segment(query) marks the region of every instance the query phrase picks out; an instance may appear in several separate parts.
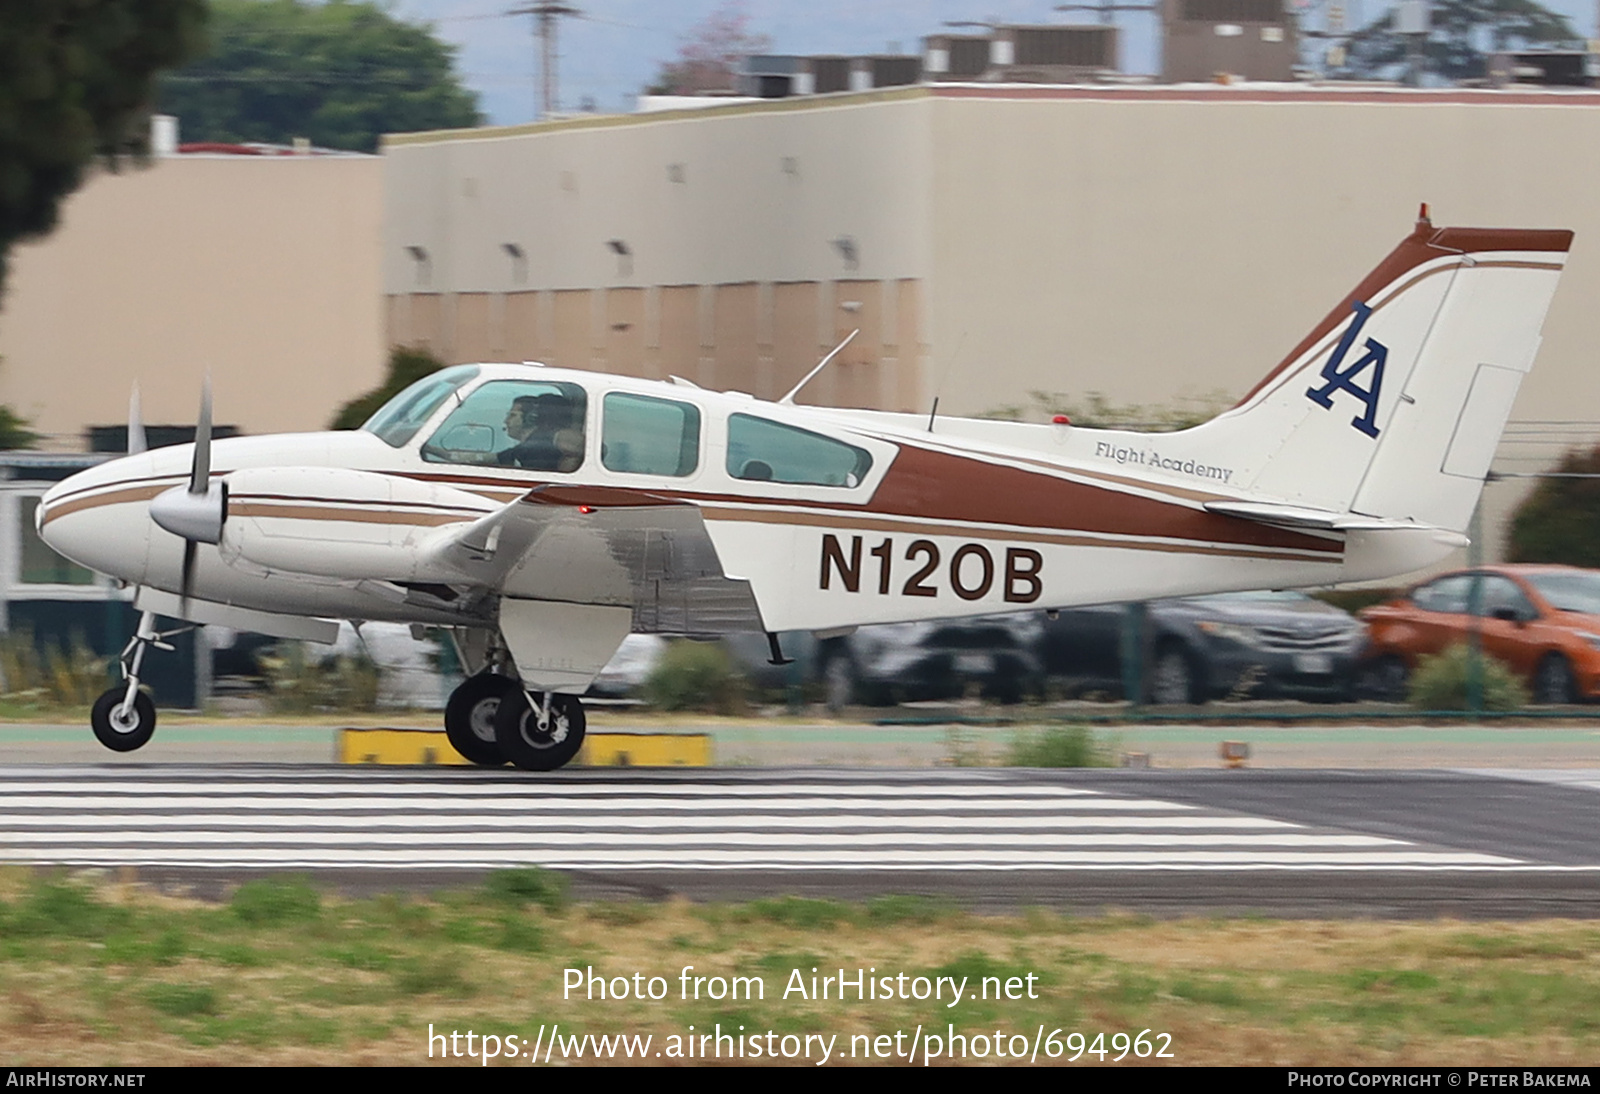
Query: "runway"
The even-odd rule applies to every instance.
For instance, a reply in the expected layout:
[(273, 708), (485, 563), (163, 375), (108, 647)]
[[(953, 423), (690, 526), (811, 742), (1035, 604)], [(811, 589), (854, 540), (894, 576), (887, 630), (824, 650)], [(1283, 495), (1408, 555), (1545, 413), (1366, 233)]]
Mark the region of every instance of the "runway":
[(505, 770), (264, 765), (163, 765), (0, 767), (0, 860), (20, 864), (138, 868), (140, 876), (187, 880), (204, 887), (263, 871), (312, 871), (347, 889), (430, 886), (500, 868), (531, 864), (565, 871), (587, 895), (747, 897), (787, 891), (857, 897), (882, 892), (925, 892), (980, 906), (1045, 902), (1079, 908), (1110, 904), (1165, 912), (1250, 909), (1279, 914), (1600, 914), (1600, 849), (1593, 843), (1600, 779), (1557, 782), (1462, 773), (1033, 771), (571, 770), (541, 777)]

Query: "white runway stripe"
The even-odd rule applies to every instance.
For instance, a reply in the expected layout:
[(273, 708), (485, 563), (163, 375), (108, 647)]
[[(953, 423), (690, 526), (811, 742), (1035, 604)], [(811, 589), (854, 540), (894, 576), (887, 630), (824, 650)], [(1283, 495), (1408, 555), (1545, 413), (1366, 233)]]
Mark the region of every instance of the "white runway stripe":
[[(393, 845), (423, 849), (460, 847), (464, 833), (367, 832), (356, 835), (312, 830), (289, 833), (157, 832), (33, 832), (0, 834), (0, 849), (67, 844), (90, 846), (127, 844), (152, 845), (269, 844), (282, 847), (314, 846)], [(1059, 845), (1072, 847), (1248, 845), (1257, 846), (1411, 848), (1407, 842), (1375, 836), (1289, 833), (1247, 836), (1230, 833), (1080, 833), (1076, 834), (1027, 834), (1026, 849)], [(668, 842), (674, 850), (707, 846), (771, 847), (779, 838), (770, 833), (725, 831), (714, 834), (648, 834), (579, 831), (559, 840), (542, 834), (512, 833), (496, 830), (492, 837), (496, 845), (558, 850), (573, 846), (658, 847)], [(825, 840), (830, 847), (904, 847), (908, 833), (835, 833)], [(940, 846), (986, 848), (996, 846), (991, 832), (940, 836)]]
[[(918, 798), (818, 797), (790, 798), (775, 794), (758, 808), (808, 812), (876, 807), (893, 812), (943, 812), (972, 810), (1053, 812), (1065, 809), (1092, 811), (1189, 811), (1192, 806), (1136, 799), (1076, 798), (1063, 801), (1000, 798), (936, 800)], [(425, 806), (416, 799), (350, 793), (332, 797), (295, 795), (235, 797), (224, 795), (159, 794), (110, 797), (98, 794), (71, 795), (69, 807), (79, 810), (123, 810), (135, 804), (142, 809), (286, 808), (312, 810), (414, 810)], [(427, 809), (456, 812), (495, 811), (542, 815), (571, 810), (591, 814), (597, 811), (638, 812), (724, 812), (741, 815), (758, 806), (749, 801), (691, 801), (618, 798), (614, 800), (532, 796), (520, 799), (460, 797), (424, 803)], [(0, 795), (0, 809), (50, 806), (60, 808), (56, 800), (42, 796)]]
[[(815, 829), (825, 831), (849, 828), (879, 828), (909, 831), (962, 830), (1146, 829), (1283, 830), (1301, 827), (1290, 822), (1255, 817), (1177, 816), (1129, 816), (901, 817), (872, 814), (831, 813), (819, 815), (744, 814), (740, 819), (746, 828)], [(476, 829), (480, 826), (470, 817), (397, 815), (383, 812), (355, 816), (318, 811), (314, 816), (287, 813), (175, 814), (142, 814), (139, 824), (144, 828), (243, 828), (247, 829), (306, 828)], [(494, 831), (539, 831), (619, 828), (666, 829), (729, 828), (726, 816), (674, 816), (670, 818), (608, 814), (552, 818), (535, 816), (496, 817)], [(0, 815), (0, 846), (8, 828), (128, 828), (126, 813), (86, 814), (49, 813)]]
[(111, 865), (120, 864), (281, 867), (499, 868), (529, 864), (568, 869), (712, 869), (1037, 870), (1060, 869), (1198, 869), (1260, 867), (1312, 869), (1343, 868), (1450, 869), (1516, 866), (1514, 860), (1465, 852), (1339, 852), (1305, 853), (1256, 851), (1052, 853), (1048, 852), (994, 851), (976, 855), (969, 852), (903, 851), (892, 856), (843, 850), (770, 852), (757, 855), (741, 852), (614, 851), (601, 855), (579, 849), (549, 852), (532, 861), (524, 852), (475, 849), (440, 858), (384, 849), (298, 850), (288, 853), (278, 849), (244, 848), (187, 851), (181, 854), (137, 848), (115, 848), (11, 861), (75, 865)]
[(1505, 869), (1522, 865), (1508, 857), (1421, 846), (1396, 838), (1328, 830), (1164, 801), (996, 778), (956, 784), (943, 778), (828, 782), (823, 780), (651, 781), (651, 776), (540, 779), (495, 771), (447, 770), (286, 772), (284, 777), (164, 770), (72, 773), (54, 768), (46, 779), (0, 767), (0, 861), (36, 864), (273, 867), (496, 868), (524, 864), (584, 870), (992, 870)]
[(0, 775), (10, 791), (80, 794), (86, 792), (148, 795), (153, 793), (235, 795), (248, 793), (278, 795), (290, 789), (307, 794), (343, 795), (351, 792), (352, 783), (356, 792), (425, 796), (430, 798), (504, 796), (525, 798), (618, 796), (735, 799), (754, 797), (792, 797), (809, 796), (889, 798), (987, 798), (1002, 794), (1009, 798), (1083, 799), (1100, 797), (1096, 792), (1077, 788), (997, 784), (973, 785), (842, 783), (789, 783), (778, 781), (748, 785), (707, 783), (691, 785), (642, 781), (628, 784), (530, 781), (527, 777), (463, 768), (455, 775), (392, 775), (369, 766), (352, 769), (370, 777), (332, 776), (311, 781), (300, 775), (279, 780), (236, 781), (225, 777), (185, 780), (168, 778), (165, 771), (146, 780), (109, 779), (91, 776), (68, 780), (29, 782), (24, 768), (0, 769)]

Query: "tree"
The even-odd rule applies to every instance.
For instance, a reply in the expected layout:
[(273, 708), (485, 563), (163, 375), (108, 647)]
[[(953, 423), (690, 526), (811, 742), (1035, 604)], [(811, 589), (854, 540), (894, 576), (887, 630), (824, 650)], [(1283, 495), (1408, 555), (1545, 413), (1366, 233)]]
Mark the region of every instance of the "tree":
[(696, 93), (710, 91), (731, 91), (738, 64), (745, 57), (770, 51), (773, 45), (769, 37), (749, 33), (749, 15), (738, 0), (728, 0), (693, 29), (682, 43), (676, 60), (663, 65), (647, 93), (660, 95)]
[(4, 282), (7, 252), (14, 242), (48, 233), (56, 224), (60, 202), (81, 184), (85, 170), (96, 157), (114, 168), (147, 152), (148, 122), (156, 72), (193, 56), (200, 46), (206, 17), (205, 0), (8, 0), (0, 6), (0, 288)]
[(380, 386), (342, 406), (329, 427), (336, 430), (358, 428), (395, 395), (416, 381), (444, 367), (444, 363), (424, 349), (396, 346), (391, 351), (386, 378)]
[[(1431, 6), (1431, 29), (1420, 49), (1423, 69), (1454, 82), (1487, 76), (1487, 53), (1538, 46), (1562, 45), (1581, 41), (1567, 18), (1531, 0), (1434, 0)], [(1350, 37), (1346, 73), (1363, 78), (1395, 78), (1404, 74), (1408, 65), (1408, 45), (1403, 36), (1393, 32), (1393, 10)]]
[(299, 0), (212, 0), (211, 50), (205, 57), (162, 78), (160, 92), (161, 111), (178, 116), (185, 141), (289, 143), (300, 136), (321, 147), (374, 152), (383, 133), (475, 126), (481, 122), (476, 95), (463, 88), (453, 70), (454, 48), (436, 39), (428, 28), (398, 21), (374, 3), (346, 0), (315, 4)]
[(1556, 477), (1542, 479), (1514, 513), (1511, 522), (1507, 555), (1509, 561), (1559, 563), (1600, 569), (1600, 445), (1590, 451), (1570, 451), (1557, 467), (1557, 474), (1563, 476), (1592, 475), (1592, 478)]

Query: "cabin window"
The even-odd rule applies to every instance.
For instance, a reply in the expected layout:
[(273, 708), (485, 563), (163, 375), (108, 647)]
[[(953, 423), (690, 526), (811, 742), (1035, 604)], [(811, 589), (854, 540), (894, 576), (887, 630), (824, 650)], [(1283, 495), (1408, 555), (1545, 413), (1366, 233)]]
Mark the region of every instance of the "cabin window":
[(616, 472), (675, 477), (690, 476), (698, 467), (701, 416), (698, 407), (683, 402), (628, 393), (615, 392), (605, 395), (601, 461), (607, 469)]
[(457, 366), (434, 373), (415, 382), (385, 403), (361, 428), (376, 435), (393, 447), (402, 447), (412, 439), (417, 432), (452, 393), (477, 376), (479, 369), (475, 366)]
[(744, 414), (730, 415), (728, 429), (727, 472), (736, 479), (794, 484), (851, 487), (860, 486), (872, 464), (871, 454), (858, 447), (806, 430)]
[(423, 459), (432, 462), (496, 465), (559, 473), (575, 472), (583, 463), (585, 443), (586, 395), (582, 387), (569, 383), (524, 381), (490, 381), (472, 392), (420, 449)]

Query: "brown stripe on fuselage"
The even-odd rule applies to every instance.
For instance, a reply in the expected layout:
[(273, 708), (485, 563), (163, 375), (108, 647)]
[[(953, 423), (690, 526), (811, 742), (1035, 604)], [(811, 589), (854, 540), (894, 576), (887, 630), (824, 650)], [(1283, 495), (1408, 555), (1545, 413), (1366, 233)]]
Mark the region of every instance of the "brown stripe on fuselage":
[(292, 495), (257, 493), (245, 494), (234, 494), (230, 496), (230, 512), (235, 502), (262, 502), (323, 504), (344, 506), (368, 504), (413, 510), (442, 510), (463, 515), (463, 520), (487, 515), (489, 511), (435, 502), (423, 502), (396, 500), (373, 500), (312, 495)]
[[(925, 449), (897, 436), (884, 437), (900, 449), (869, 501), (793, 498), (673, 489), (640, 490), (632, 488), (534, 479), (531, 475), (523, 484), (469, 475), (386, 473), (444, 483), (462, 489), (487, 486), (534, 503), (569, 506), (638, 507), (677, 504), (763, 506), (767, 511), (824, 510), (806, 520), (823, 523), (833, 515), (867, 517), (875, 514), (923, 521), (997, 525), (1055, 535), (1077, 532), (1190, 541), (1221, 547), (1259, 547), (1306, 552), (1318, 556), (1340, 554), (1343, 542), (1208, 512), (1180, 502), (1153, 499), (1062, 477), (1076, 474), (1180, 497), (1192, 493), (1200, 500), (1209, 495), (1005, 454), (992, 457), (1037, 464), (1038, 470), (992, 463), (985, 458)], [(428, 503), (382, 503), (384, 510), (337, 508), (338, 501), (297, 498), (289, 505), (272, 505), (265, 495), (234, 496), (229, 511), (239, 515), (435, 526), (481, 518), (485, 512), (461, 508), (443, 513), (390, 512)], [(95, 495), (52, 507), (51, 514), (117, 502), (149, 499), (170, 486), (170, 481)]]
[(1147, 539), (1097, 537), (1080, 534), (1021, 531), (1010, 529), (978, 529), (963, 525), (940, 525), (843, 514), (813, 514), (725, 508), (709, 506), (702, 510), (706, 520), (805, 526), (821, 531), (843, 529), (915, 535), (937, 535), (1000, 540), (1010, 542), (1207, 555), (1282, 561), (1338, 562), (1338, 557), (1327, 551), (1312, 552), (1289, 549), (1272, 550), (1247, 548), (1215, 543), (1178, 543)]
[(48, 525), (51, 521), (74, 512), (114, 504), (148, 501), (170, 488), (170, 484), (163, 483), (158, 485), (147, 485), (108, 491), (96, 494), (79, 493), (66, 500), (58, 500), (48, 507), (42, 519), (42, 525)]
[(922, 518), (1146, 537), (1157, 537), (1246, 546), (1275, 547), (1336, 554), (1342, 550), (1342, 543), (1175, 504), (1126, 494), (1041, 473), (984, 463), (902, 443), (901, 450), (872, 499), (871, 511)]
[[(527, 500), (549, 499), (552, 503), (601, 507), (690, 503), (703, 506), (760, 505), (768, 511), (821, 510), (844, 517), (875, 514), (924, 520), (1002, 525), (1059, 532), (1090, 532), (1306, 551), (1317, 555), (1340, 554), (1343, 542), (1211, 513), (1187, 505), (1150, 499), (1060, 477), (1080, 470), (1038, 461), (1039, 471), (994, 464), (976, 457), (935, 451), (909, 444), (903, 437), (884, 437), (901, 449), (869, 502), (772, 497), (662, 489), (649, 493), (618, 487), (576, 484), (534, 490)], [(1123, 479), (1129, 487), (1159, 489), (1136, 479)], [(1198, 493), (1198, 500), (1224, 496)]]

